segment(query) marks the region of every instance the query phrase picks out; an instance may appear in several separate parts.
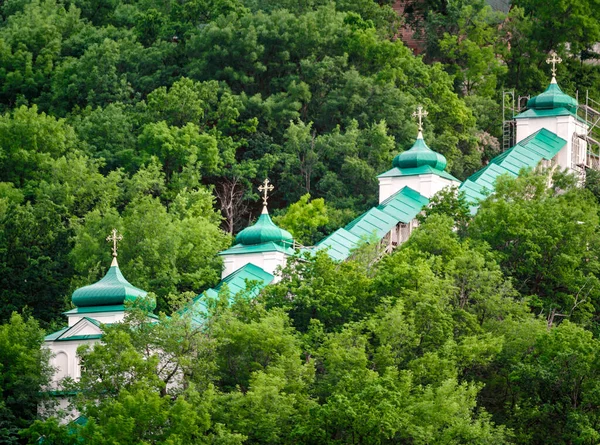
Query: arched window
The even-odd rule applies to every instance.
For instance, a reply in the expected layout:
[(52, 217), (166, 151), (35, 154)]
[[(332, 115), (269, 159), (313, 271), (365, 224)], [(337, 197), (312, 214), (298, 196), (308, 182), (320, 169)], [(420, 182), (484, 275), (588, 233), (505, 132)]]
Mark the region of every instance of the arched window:
[(68, 356), (65, 352), (61, 351), (56, 354), (54, 361), (56, 368), (56, 380), (60, 380), (68, 375)]

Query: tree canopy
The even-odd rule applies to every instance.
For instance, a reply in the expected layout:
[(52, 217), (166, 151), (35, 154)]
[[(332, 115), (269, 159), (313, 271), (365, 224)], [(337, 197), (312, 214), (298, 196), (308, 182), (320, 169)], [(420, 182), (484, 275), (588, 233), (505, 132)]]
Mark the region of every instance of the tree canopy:
[[(556, 74), (565, 93), (600, 99), (600, 69), (594, 47), (600, 38), (600, 10), (592, 0), (514, 0), (508, 13), (493, 10), (484, 0), (409, 0), (399, 13), (389, 0), (6, 0), (0, 6), (0, 422), (0, 442), (122, 444), (359, 443), (598, 443), (597, 358), (600, 305), (598, 217), (600, 193), (598, 173), (588, 172), (584, 188), (560, 173), (525, 172), (518, 178), (499, 177), (495, 194), (482, 201), (475, 216), (460, 193), (448, 189), (434, 197), (409, 241), (378, 262), (367, 247), (353, 252), (349, 261), (338, 263), (325, 254), (293, 257), (281, 272), (282, 279), (251, 301), (242, 292), (231, 307), (218, 300), (203, 328), (173, 309), (219, 282), (223, 265), (217, 253), (231, 246), (233, 236), (258, 217), (262, 206), (255, 188), (267, 177), (278, 187), (268, 203), (274, 220), (308, 247), (377, 204), (377, 175), (391, 168), (393, 157), (412, 146), (418, 130), (410, 115), (419, 104), (429, 112), (423, 133), (428, 145), (448, 158), (447, 172), (463, 180), (501, 152), (504, 91), (513, 89), (516, 97), (541, 93), (551, 78), (545, 59), (553, 49), (564, 61)], [(157, 295), (159, 322), (148, 323), (144, 314), (134, 310), (124, 324), (105, 326), (103, 342), (79, 351), (87, 366), (73, 401), (89, 423), (65, 425), (59, 413), (44, 420), (35, 410), (51, 371), (40, 347), (44, 333), (61, 327), (73, 290), (101, 279), (111, 263), (110, 249), (104, 240), (114, 227), (124, 235), (118, 257), (123, 274), (135, 285)], [(415, 30), (422, 55), (415, 55), (400, 38), (404, 24)]]

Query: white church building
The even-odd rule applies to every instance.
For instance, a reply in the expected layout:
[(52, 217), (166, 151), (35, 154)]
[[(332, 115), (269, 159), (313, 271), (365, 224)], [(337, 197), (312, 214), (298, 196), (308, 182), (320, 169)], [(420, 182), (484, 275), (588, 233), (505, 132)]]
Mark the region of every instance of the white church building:
[[(419, 122), (419, 130), (414, 145), (394, 158), (391, 169), (379, 175), (379, 204), (366, 212), (344, 227), (335, 231), (311, 249), (326, 251), (334, 260), (344, 261), (352, 255), (354, 249), (367, 239), (377, 239), (388, 251), (405, 241), (417, 224), (416, 217), (434, 194), (449, 186), (456, 186), (463, 191), (476, 212), (478, 201), (494, 190), (494, 182), (499, 175), (508, 174), (516, 177), (523, 168), (555, 166), (583, 176), (593, 154), (588, 153), (587, 138), (588, 124), (577, 116), (577, 100), (562, 92), (553, 76), (550, 84), (544, 92), (528, 101), (526, 110), (516, 116), (516, 144), (495, 158), (486, 166), (462, 182), (447, 172), (445, 157), (428, 147), (422, 133), (422, 119), (426, 114), (420, 107), (415, 114)], [(77, 289), (72, 296), (73, 309), (65, 313), (69, 326), (46, 337), (45, 344), (53, 352), (52, 365), (57, 369), (53, 380), (57, 389), (64, 377), (80, 378), (81, 367), (76, 352), (78, 345), (99, 341), (102, 335), (102, 325), (121, 322), (125, 315), (125, 302), (148, 298), (147, 292), (132, 285), (123, 277), (116, 260), (117, 233), (113, 231), (113, 262), (105, 277), (96, 283)], [(292, 235), (274, 224), (267, 211), (267, 192), (273, 189), (266, 180), (260, 190), (264, 193), (262, 213), (254, 225), (247, 227), (237, 235), (234, 246), (220, 253), (224, 264), (221, 283), (197, 296), (189, 310), (195, 311), (201, 319), (206, 312), (205, 300), (217, 297), (226, 285), (231, 296), (243, 290), (254, 296), (265, 286), (278, 280), (278, 271), (297, 250)], [(246, 288), (251, 281), (253, 288)]]

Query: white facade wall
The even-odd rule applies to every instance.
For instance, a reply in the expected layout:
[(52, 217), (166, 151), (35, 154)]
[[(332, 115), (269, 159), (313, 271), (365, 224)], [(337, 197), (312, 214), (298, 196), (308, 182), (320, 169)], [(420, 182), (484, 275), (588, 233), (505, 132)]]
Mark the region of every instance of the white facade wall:
[(122, 321), (125, 316), (125, 311), (115, 311), (111, 312), (107, 311), (108, 312), (81, 313), (83, 314), (76, 313), (70, 314), (66, 314), (68, 318), (68, 325), (69, 327), (73, 326), (83, 318), (87, 316), (87, 317), (92, 318), (103, 324), (110, 324)]
[(458, 186), (462, 183), (458, 181), (453, 181), (439, 176), (435, 174), (426, 174), (422, 175), (389, 177), (379, 177), (379, 204), (399, 191), (404, 187), (407, 186), (424, 196), (430, 198), (445, 187), (454, 185)]
[(587, 125), (570, 114), (565, 116), (556, 116), (540, 117), (520, 118), (516, 120), (517, 124), (517, 143), (543, 128), (549, 130), (567, 141), (566, 145), (556, 156), (556, 161), (560, 168), (566, 169), (573, 171), (573, 167), (577, 159), (584, 159), (587, 152), (587, 143), (579, 138), (578, 145), (579, 154), (574, 152), (573, 141), (576, 134), (583, 135), (587, 135)]
[(63, 341), (47, 342), (46, 345), (53, 355), (50, 362), (51, 366), (56, 369), (52, 379), (51, 386), (54, 388), (60, 388), (60, 383), (65, 377), (69, 377), (76, 381), (81, 377), (81, 368), (79, 359), (77, 355), (77, 349), (80, 345), (87, 344), (93, 344), (99, 340), (78, 340), (68, 341)]
[(270, 252), (253, 253), (239, 254), (223, 255), (223, 260), (224, 268), (222, 274), (222, 279), (239, 269), (247, 264), (251, 263), (259, 267), (275, 276), (274, 282), (278, 282), (280, 279), (275, 272), (278, 266), (284, 267), (286, 263), (287, 254), (276, 251)]

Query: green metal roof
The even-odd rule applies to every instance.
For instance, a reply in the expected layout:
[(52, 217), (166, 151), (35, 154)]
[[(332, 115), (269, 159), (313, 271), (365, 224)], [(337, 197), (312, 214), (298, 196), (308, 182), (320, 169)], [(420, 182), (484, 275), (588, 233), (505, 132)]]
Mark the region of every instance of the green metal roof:
[(410, 149), (396, 156), (393, 160), (393, 168), (378, 176), (378, 178), (389, 177), (412, 176), (430, 174), (434, 174), (452, 181), (461, 182), (444, 170), (447, 164), (446, 158), (442, 155), (430, 149), (425, 142), (421, 131), (419, 131), (416, 141)]
[(565, 145), (566, 141), (546, 129), (542, 129), (522, 140), (513, 147), (490, 161), (488, 165), (471, 176), (460, 186), (459, 190), (463, 191), (471, 204), (475, 205), (489, 193), (494, 191), (496, 178), (504, 173), (516, 177), (523, 168), (535, 168), (542, 159), (551, 160)]
[(447, 164), (446, 158), (442, 155), (430, 149), (425, 142), (421, 131), (419, 131), (416, 141), (411, 148), (396, 156), (393, 160), (393, 166), (402, 169), (410, 169), (425, 166), (429, 166), (436, 170), (443, 171)]
[(46, 341), (53, 341), (55, 340), (68, 330), (69, 330), (69, 327), (65, 327), (65, 328), (45, 336), (44, 339)]
[(528, 100), (527, 105), (527, 109), (538, 110), (546, 110), (564, 108), (574, 113), (577, 111), (577, 100), (563, 92), (558, 85), (555, 78), (553, 78), (550, 84), (544, 92)]
[(106, 312), (119, 312), (125, 310), (125, 305), (109, 305), (105, 306), (93, 306), (89, 307), (75, 308), (62, 313), (66, 315), (77, 314), (93, 313)]
[(375, 207), (373, 207), (350, 223), (345, 228), (346, 230), (359, 237), (368, 238), (374, 235), (378, 238), (381, 238), (393, 228), (397, 223), (393, 216), (382, 211)]
[(374, 234), (380, 239), (400, 222), (407, 223), (413, 220), (416, 216), (429, 201), (428, 199), (409, 187), (405, 187), (387, 199), (378, 206), (373, 208), (350, 223), (345, 228), (339, 229), (317, 244), (318, 249), (328, 249), (328, 253), (334, 260), (343, 261), (349, 257), (352, 250), (358, 247), (361, 240)]
[(459, 180), (449, 173), (443, 170), (439, 170), (431, 167), (432, 166), (421, 166), (416, 168), (401, 168), (395, 167), (379, 175), (378, 174), (378, 178), (389, 177), (413, 176), (429, 174), (434, 174), (446, 179), (453, 181), (460, 182)]
[(293, 255), (295, 250), (290, 247), (286, 247), (274, 242), (266, 242), (266, 243), (254, 245), (246, 245), (238, 244), (226, 250), (219, 253), (218, 255), (244, 254), (268, 252), (272, 252), (275, 251), (284, 253), (288, 255)]
[(101, 323), (97, 320), (93, 319), (89, 317), (83, 317), (84, 319), (98, 327), (102, 326), (101, 325)]
[(486, 3), (495, 11), (502, 11), (500, 12), (508, 13), (510, 9), (511, 4), (511, 0), (486, 0)]
[(572, 112), (565, 108), (559, 107), (560, 108), (548, 109), (542, 109), (538, 110), (534, 109), (529, 109), (515, 116), (515, 119), (525, 118), (546, 117), (564, 116), (569, 115), (578, 117), (575, 112)]
[(115, 257), (111, 266), (106, 274), (102, 279), (95, 283), (75, 290), (72, 295), (72, 302), (75, 306), (80, 307), (118, 305), (124, 304), (127, 301), (133, 301), (139, 299), (147, 298), (147, 292), (132, 285), (124, 278), (119, 268)]
[[(249, 263), (226, 277), (214, 288), (214, 291), (218, 293), (220, 291), (224, 284), (227, 284), (229, 290), (232, 296), (242, 291), (246, 290), (246, 283), (249, 281), (256, 281), (265, 286), (273, 281), (274, 276), (261, 268), (251, 263)], [(260, 288), (254, 287), (251, 292), (254, 295), (258, 294)]]
[(361, 241), (360, 237), (343, 228), (340, 228), (316, 244), (318, 250), (327, 249), (330, 257), (338, 261), (342, 261), (349, 257), (352, 249), (356, 248)]
[(265, 207), (262, 213), (255, 224), (242, 230), (236, 237), (236, 243), (248, 246), (251, 245), (257, 245), (272, 242), (285, 247), (293, 245), (293, 237), (289, 232), (279, 227), (273, 223)]
[(94, 319), (88, 317), (84, 317), (72, 326), (67, 327), (48, 335), (43, 339), (46, 341), (66, 341), (85, 340), (96, 339), (101, 338), (102, 334), (100, 333), (89, 334), (75, 335), (68, 336), (69, 331), (73, 330), (77, 331), (78, 330), (77, 326), (84, 322), (88, 322), (99, 328), (100, 328), (101, 324), (100, 322)]
[[(255, 297), (260, 291), (260, 290), (273, 281), (274, 276), (261, 268), (251, 263), (250, 262), (221, 280), (216, 287), (207, 290), (195, 298), (192, 302), (190, 307), (185, 310), (192, 310), (194, 314), (203, 315), (208, 315), (207, 307), (205, 302), (207, 298), (217, 298), (219, 293), (226, 283), (230, 295), (230, 299), (241, 292), (248, 290), (250, 297)], [(246, 284), (253, 281), (253, 286), (249, 291)]]
[(409, 187), (404, 187), (398, 192), (388, 198), (377, 207), (384, 212), (392, 216), (398, 221), (406, 224), (413, 220), (420, 212), (424, 206), (428, 205), (429, 199)]
[(76, 335), (68, 337), (55, 339), (55, 341), (70, 341), (91, 340), (98, 339), (102, 338), (102, 334), (87, 334), (83, 335)]

